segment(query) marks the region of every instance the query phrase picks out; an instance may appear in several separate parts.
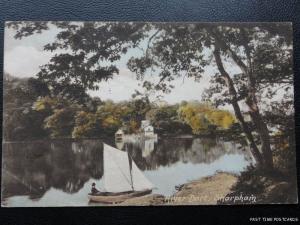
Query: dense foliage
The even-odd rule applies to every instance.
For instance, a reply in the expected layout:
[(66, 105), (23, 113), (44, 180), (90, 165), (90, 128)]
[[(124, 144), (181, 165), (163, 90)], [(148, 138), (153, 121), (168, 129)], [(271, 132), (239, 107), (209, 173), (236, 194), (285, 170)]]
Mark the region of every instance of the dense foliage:
[[(40, 95), (36, 89), (29, 85), (34, 82), (38, 82), (35, 79), (23, 80), (7, 75), (6, 83), (5, 106), (6, 108), (5, 115), (4, 131), (6, 140), (23, 140), (43, 138), (85, 138), (92, 137), (113, 136), (118, 129), (123, 129), (125, 133), (136, 133), (140, 132), (141, 120), (149, 119), (157, 133), (173, 135), (176, 134), (202, 134), (206, 132), (209, 126), (220, 129), (228, 129), (236, 121), (233, 115), (228, 111), (216, 109), (212, 106), (198, 102), (183, 102), (179, 104), (170, 105), (166, 104), (162, 105), (150, 102), (148, 98), (144, 97), (135, 97), (128, 101), (123, 101), (117, 103), (109, 100), (103, 101), (97, 98), (87, 98), (85, 104), (70, 99), (59, 96)], [(205, 125), (202, 124), (201, 120), (205, 120)]]
[[(21, 140), (35, 138), (41, 138), (47, 135), (46, 131), (42, 127), (44, 118), (48, 115), (43, 113), (39, 113), (32, 108), (32, 105), (38, 96), (46, 94), (40, 91), (39, 86), (36, 80), (32, 79), (26, 80), (22, 79), (18, 79), (5, 74), (4, 79), (4, 83), (3, 106), (5, 110), (3, 114), (4, 138), (6, 140)], [(43, 88), (42, 88), (44, 92), (48, 90)]]
[(206, 104), (200, 104), (197, 102), (191, 102), (193, 103), (188, 103), (184, 105), (179, 108), (179, 117), (188, 124), (190, 125), (194, 133), (198, 134), (202, 131), (216, 129), (216, 128), (227, 129), (231, 127), (231, 125), (235, 123), (236, 121), (235, 117), (229, 112), (224, 110), (217, 110)]
[[(173, 89), (172, 81), (179, 78), (189, 77), (200, 83), (203, 76), (209, 76), (211, 82), (203, 96), (204, 100), (212, 100), (217, 108), (220, 105), (229, 105), (233, 108), (236, 119), (239, 123), (254, 157), (260, 166), (269, 169), (273, 169), (273, 155), (274, 151), (271, 139), (272, 129), (280, 127), (285, 117), (292, 117), (294, 110), (288, 110), (293, 104), (291, 92), (293, 82), (292, 61), (292, 26), (287, 23), (211, 23), (154, 23), (82, 22), (10, 22), (6, 25), (16, 31), (15, 38), (22, 38), (40, 33), (54, 26), (59, 30), (54, 41), (44, 46), (45, 51), (58, 51), (47, 64), (43, 66), (37, 76), (40, 81), (47, 84), (54, 96), (59, 95), (78, 100), (80, 104), (84, 104), (86, 97), (86, 91), (98, 89), (99, 82), (108, 80), (118, 73), (117, 62), (131, 49), (140, 49), (141, 53), (132, 56), (128, 61), (127, 66), (148, 89), (169, 93)], [(197, 110), (193, 112), (187, 107), (182, 114), (185, 124), (189, 124), (193, 132), (198, 133), (210, 123), (227, 126), (233, 118), (227, 117), (223, 119), (212, 119)], [(121, 123), (113, 116), (103, 123), (113, 130)], [(248, 114), (251, 118), (250, 124), (245, 118), (241, 105), (246, 105)], [(150, 75), (154, 75), (158, 78), (156, 83), (149, 83), (146, 78)], [(135, 128), (145, 112), (142, 112), (132, 123)], [(282, 104), (285, 108), (283, 113), (272, 109)], [(64, 111), (57, 111), (57, 116), (63, 116), (69, 114)], [(205, 73), (207, 65), (214, 68), (209, 74)], [(56, 120), (55, 116), (49, 121), (50, 129)], [(223, 113), (219, 112), (212, 117), (217, 118)], [(277, 97), (281, 92), (281, 98)]]

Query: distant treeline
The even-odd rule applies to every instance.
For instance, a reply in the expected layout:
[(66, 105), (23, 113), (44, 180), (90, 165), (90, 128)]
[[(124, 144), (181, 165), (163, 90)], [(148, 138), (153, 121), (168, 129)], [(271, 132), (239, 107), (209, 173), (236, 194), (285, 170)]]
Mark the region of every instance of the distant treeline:
[(65, 97), (51, 95), (45, 86), (37, 80), (33, 78), (27, 79), (21, 79), (6, 75), (4, 80), (5, 84), (4, 103), (4, 138), (6, 141), (11, 140), (27, 140), (45, 138), (81, 138), (111, 136), (119, 129), (123, 129), (125, 133), (136, 133), (140, 131), (140, 125), (142, 120), (148, 119), (154, 127), (155, 132), (162, 134), (199, 134), (227, 129), (236, 122), (235, 117), (229, 112), (225, 110), (220, 110), (207, 103), (201, 103), (197, 101), (191, 102), (183, 102), (176, 104), (170, 105), (164, 102), (150, 102), (147, 96), (136, 96), (130, 100), (116, 103), (110, 100), (102, 101), (98, 98), (88, 96), (84, 96), (80, 101)]

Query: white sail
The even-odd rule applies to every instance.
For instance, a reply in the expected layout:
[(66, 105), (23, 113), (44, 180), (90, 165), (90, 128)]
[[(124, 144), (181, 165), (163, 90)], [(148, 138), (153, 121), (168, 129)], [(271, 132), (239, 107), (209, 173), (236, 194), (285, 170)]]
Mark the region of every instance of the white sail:
[(103, 160), (104, 166), (104, 187), (107, 192), (119, 192), (132, 191), (132, 185), (131, 187), (129, 164), (128, 158), (128, 154), (125, 152), (123, 152), (112, 147), (108, 145), (104, 144), (104, 153), (103, 151), (104, 157), (104, 162)]
[(147, 189), (152, 189), (153, 187), (152, 183), (148, 180), (145, 176), (136, 165), (134, 161), (132, 159), (132, 170), (131, 172), (132, 176), (132, 180), (133, 186), (135, 191), (139, 191)]
[(137, 191), (148, 189), (152, 189), (153, 185), (151, 183), (137, 167), (133, 160), (131, 160), (132, 164), (132, 168), (130, 168), (129, 160), (127, 152), (124, 152), (105, 144), (104, 145), (104, 187), (106, 191), (110, 192), (114, 192)]

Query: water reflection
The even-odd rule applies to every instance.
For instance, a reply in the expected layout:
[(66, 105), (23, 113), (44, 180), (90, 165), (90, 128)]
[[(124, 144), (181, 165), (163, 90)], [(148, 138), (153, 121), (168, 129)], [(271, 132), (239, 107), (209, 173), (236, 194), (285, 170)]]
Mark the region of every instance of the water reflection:
[[(2, 195), (3, 199), (2, 204), (21, 206), (26, 205), (33, 206), (37, 204), (45, 206), (66, 205), (87, 205), (87, 195), (91, 182), (96, 181), (100, 186), (103, 173), (103, 156), (101, 140), (82, 140), (76, 141), (62, 140), (60, 141), (49, 141), (14, 143), (3, 143)], [(241, 172), (252, 160), (251, 156), (245, 147), (233, 142), (226, 142), (219, 139), (208, 139), (198, 138), (194, 139), (182, 138), (166, 138), (157, 140), (153, 139), (139, 139), (114, 143), (114, 140), (105, 140), (105, 142), (118, 148), (129, 152), (137, 165), (157, 188), (154, 192), (166, 195), (173, 194), (174, 186), (200, 177), (210, 175), (219, 170), (234, 172)]]
[(102, 151), (102, 142), (97, 140), (84, 140), (76, 142), (64, 141), (42, 142), (20, 143), (6, 143), (3, 147), (3, 183), (2, 194), (4, 197), (18, 195), (28, 195), (32, 198), (40, 198), (48, 190), (52, 187), (68, 193), (77, 193), (90, 178), (101, 179), (103, 172), (103, 167), (101, 149)]

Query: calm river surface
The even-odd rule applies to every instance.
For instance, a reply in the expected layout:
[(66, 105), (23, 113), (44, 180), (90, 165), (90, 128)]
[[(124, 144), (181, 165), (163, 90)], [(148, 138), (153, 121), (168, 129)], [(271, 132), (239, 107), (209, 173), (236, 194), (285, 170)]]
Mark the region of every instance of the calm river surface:
[[(89, 206), (87, 195), (90, 191), (91, 183), (95, 182), (98, 188), (102, 188), (103, 164), (103, 140), (89, 139), (75, 141), (71, 140), (37, 141), (33, 142), (12, 142), (3, 144), (2, 196), (2, 206)], [(248, 150), (237, 143), (224, 141), (217, 139), (195, 138), (164, 138), (159, 140), (150, 139), (115, 143), (115, 140), (105, 140), (106, 143), (129, 152), (133, 159), (146, 176), (157, 188), (152, 192), (169, 196), (175, 192), (175, 186), (206, 176), (212, 175), (218, 171), (238, 173), (244, 170), (253, 160)]]

